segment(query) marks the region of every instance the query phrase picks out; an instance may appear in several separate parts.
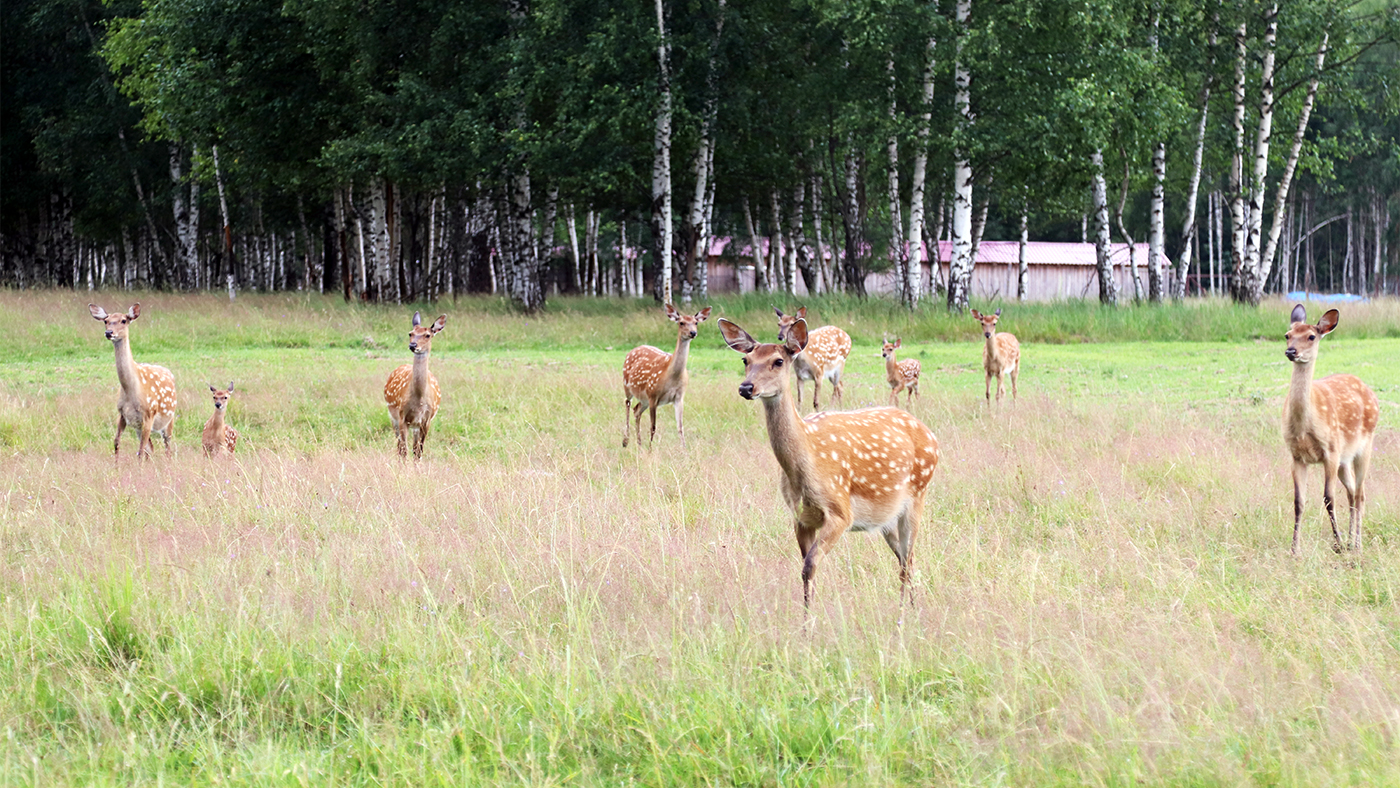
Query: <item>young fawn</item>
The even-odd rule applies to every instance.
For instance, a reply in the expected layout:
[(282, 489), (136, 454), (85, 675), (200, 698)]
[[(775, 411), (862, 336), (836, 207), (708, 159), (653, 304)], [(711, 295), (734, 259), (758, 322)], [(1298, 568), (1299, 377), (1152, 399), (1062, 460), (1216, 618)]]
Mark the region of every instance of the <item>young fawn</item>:
[(141, 311), (139, 302), (132, 305), (126, 314), (109, 314), (102, 308), (90, 303), (88, 307), (93, 318), (105, 323), (105, 337), (113, 342), (117, 373), (121, 389), (118, 405), (119, 418), (114, 442), (114, 456), (119, 455), (121, 435), (128, 425), (139, 425), (140, 437), (137, 455), (139, 459), (149, 457), (153, 448), (151, 433), (161, 433), (167, 454), (171, 453), (171, 442), (176, 404), (176, 391), (173, 375), (168, 368), (152, 364), (138, 364), (134, 362), (129, 342), (129, 324), (140, 317)]
[(441, 400), (441, 391), (437, 381), (428, 368), (432, 338), (445, 327), (446, 315), (440, 315), (430, 327), (422, 327), (420, 313), (415, 312), (412, 322), (413, 327), (409, 334), (409, 349), (414, 355), (412, 363), (402, 365), (393, 371), (386, 382), (384, 396), (392, 426), (397, 436), (398, 453), (403, 458), (407, 458), (407, 444), (410, 430), (416, 431), (413, 440), (413, 452), (415, 460), (421, 459), (424, 443)]
[(1307, 325), (1305, 308), (1300, 304), (1293, 307), (1290, 327), (1285, 336), (1287, 345), (1285, 355), (1293, 365), (1292, 378), (1283, 413), (1283, 436), (1293, 458), (1292, 472), (1295, 515), (1292, 552), (1297, 554), (1299, 529), (1304, 502), (1304, 489), (1308, 464), (1322, 464), (1324, 471), (1323, 499), (1334, 537), (1333, 549), (1340, 554), (1343, 548), (1337, 529), (1333, 503), (1333, 495), (1338, 478), (1347, 492), (1350, 506), (1349, 535), (1352, 549), (1359, 553), (1362, 545), (1361, 525), (1365, 499), (1364, 482), (1370, 460), (1379, 412), (1378, 398), (1360, 379), (1348, 374), (1331, 375), (1315, 382), (1313, 376), (1321, 338), (1335, 329), (1340, 318), (1336, 309), (1325, 313), (1316, 325)]
[(881, 355), (885, 359), (887, 380), (891, 388), (890, 405), (897, 406), (897, 396), (900, 391), (906, 391), (906, 410), (911, 407), (913, 398), (917, 396), (920, 372), (920, 362), (914, 359), (896, 360), (895, 353), (902, 343), (897, 337), (892, 344), (886, 336), (883, 343)]
[[(833, 388), (832, 401), (839, 406), (843, 396), (843, 386), (841, 376), (852, 346), (850, 336), (838, 327), (828, 325), (809, 330), (807, 347), (794, 361), (793, 367), (797, 375), (797, 403), (801, 404), (803, 380), (813, 380), (813, 410), (820, 410), (819, 401), (820, 383), (823, 378), (830, 380)], [(774, 306), (774, 310), (779, 319), (779, 342), (785, 342), (787, 331), (799, 320), (805, 321), (807, 311), (804, 305), (793, 314), (786, 315)]]
[[(640, 443), (640, 422), (643, 408), (649, 409), (650, 421), (650, 443), (654, 442), (656, 427), (656, 414), (658, 406), (673, 403), (678, 433), (683, 447), (685, 443), (683, 427), (683, 401), (688, 374), (685, 368), (691, 341), (698, 335), (698, 324), (707, 319), (712, 310), (709, 306), (692, 316), (681, 313), (672, 304), (666, 304), (666, 316), (679, 325), (675, 353), (668, 353), (656, 347), (645, 345), (632, 349), (625, 358), (623, 368), (624, 398), (624, 435), (622, 445), (627, 446), (634, 415), (637, 439)], [(631, 402), (634, 398), (638, 400), (634, 408)]]
[(234, 385), (231, 381), (226, 390), (219, 390), (214, 385), (209, 386), (212, 396), (215, 411), (206, 424), (202, 433), (202, 445), (207, 457), (217, 453), (222, 454), (225, 450), (230, 456), (234, 453), (239, 434), (233, 427), (226, 424), (225, 418), (228, 403), (234, 391)]
[(933, 433), (916, 418), (895, 408), (882, 407), (849, 412), (819, 412), (800, 419), (790, 390), (788, 370), (810, 341), (805, 322), (799, 319), (789, 326), (782, 344), (760, 344), (735, 323), (722, 319), (718, 323), (728, 347), (744, 355), (746, 373), (738, 393), (746, 399), (762, 400), (770, 443), (782, 472), (781, 488), (786, 504), (795, 516), (795, 532), (803, 564), (804, 605), (810, 607), (815, 573), (821, 555), (829, 551), (846, 530), (878, 532), (883, 535), (900, 564), (901, 606), (909, 584), (912, 562), (912, 546), (918, 527), (928, 486), (939, 459), (939, 445)]
[(1004, 391), (1003, 375), (1010, 376), (1013, 399), (1017, 397), (1017, 380), (1020, 354), (1019, 343), (1014, 335), (1007, 333), (999, 333), (996, 328), (1002, 309), (998, 308), (993, 314), (983, 314), (974, 309), (970, 311), (972, 316), (981, 323), (986, 342), (983, 351), (983, 361), (986, 378), (986, 399), (991, 402), (991, 380), (995, 376), (997, 383), (996, 398), (998, 402), (1002, 399)]

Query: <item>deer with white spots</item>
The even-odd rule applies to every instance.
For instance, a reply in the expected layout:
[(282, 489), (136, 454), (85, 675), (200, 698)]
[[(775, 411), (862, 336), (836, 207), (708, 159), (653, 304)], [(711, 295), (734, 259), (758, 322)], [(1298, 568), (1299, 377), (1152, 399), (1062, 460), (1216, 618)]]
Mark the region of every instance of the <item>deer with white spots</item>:
[(445, 327), (446, 315), (440, 315), (430, 327), (422, 327), (420, 312), (415, 312), (408, 337), (410, 350), (413, 354), (413, 363), (399, 366), (392, 372), (385, 385), (384, 396), (392, 427), (397, 435), (397, 447), (400, 457), (406, 459), (410, 431), (414, 431), (413, 452), (415, 460), (421, 459), (426, 438), (441, 401), (441, 391), (437, 380), (428, 369), (432, 338)]
[(786, 504), (795, 516), (795, 532), (802, 560), (804, 605), (810, 608), (817, 564), (847, 530), (881, 533), (900, 564), (901, 607), (907, 590), (913, 602), (909, 585), (912, 566), (912, 548), (924, 507), (925, 495), (940, 457), (937, 439), (923, 423), (900, 409), (885, 407), (846, 412), (819, 412), (800, 419), (790, 390), (788, 370), (807, 345), (809, 337), (804, 320), (799, 319), (789, 326), (782, 344), (760, 344), (735, 323), (722, 319), (718, 323), (728, 347), (744, 355), (746, 373), (738, 393), (746, 399), (762, 400), (771, 447), (782, 471), (781, 488)]
[(885, 359), (887, 376), (887, 381), (891, 387), (890, 406), (897, 406), (897, 395), (902, 391), (906, 391), (906, 409), (911, 407), (913, 398), (918, 396), (918, 387), (921, 368), (920, 362), (916, 359), (896, 360), (896, 350), (901, 347), (901, 340), (897, 337), (892, 344), (887, 337), (883, 340), (881, 356)]
[(129, 324), (140, 317), (141, 311), (139, 302), (132, 305), (126, 314), (109, 314), (102, 308), (90, 303), (88, 307), (93, 318), (105, 323), (105, 337), (113, 342), (117, 373), (121, 389), (118, 407), (119, 418), (114, 442), (114, 456), (119, 456), (121, 435), (128, 425), (139, 425), (140, 433), (137, 457), (148, 458), (153, 450), (152, 432), (160, 433), (168, 456), (171, 451), (171, 442), (176, 406), (176, 390), (173, 375), (168, 368), (152, 364), (137, 364), (133, 359), (129, 341)]
[[(698, 325), (707, 319), (712, 309), (707, 307), (693, 315), (685, 315), (667, 303), (666, 310), (667, 317), (678, 324), (678, 333), (675, 353), (669, 353), (649, 345), (639, 346), (630, 351), (625, 358), (623, 368), (624, 398), (624, 435), (622, 445), (627, 447), (634, 416), (637, 440), (640, 444), (640, 422), (643, 409), (648, 408), (650, 417), (650, 444), (655, 440), (657, 408), (661, 405), (673, 404), (677, 429), (683, 447), (685, 443), (683, 427), (683, 400), (688, 377), (686, 365), (690, 343), (698, 334)], [(633, 399), (637, 400), (635, 407), (631, 404)]]
[(202, 433), (202, 444), (205, 454), (210, 457), (226, 452), (230, 455), (234, 454), (238, 436), (236, 429), (226, 423), (226, 414), (227, 406), (234, 391), (234, 385), (231, 381), (227, 389), (221, 390), (212, 385), (209, 386), (213, 399), (214, 413), (206, 423)]
[(1354, 375), (1335, 374), (1314, 382), (1313, 377), (1321, 338), (1335, 329), (1339, 321), (1339, 312), (1334, 309), (1325, 313), (1316, 325), (1307, 325), (1305, 308), (1300, 303), (1292, 309), (1290, 328), (1285, 335), (1287, 359), (1293, 364), (1292, 378), (1283, 413), (1283, 436), (1293, 458), (1292, 472), (1295, 512), (1292, 552), (1297, 552), (1308, 464), (1322, 464), (1324, 471), (1323, 501), (1332, 527), (1334, 551), (1341, 553), (1343, 548), (1337, 529), (1332, 499), (1338, 479), (1347, 492), (1350, 506), (1349, 535), (1352, 550), (1360, 553), (1362, 545), (1361, 526), (1365, 500), (1364, 483), (1370, 460), (1379, 412), (1378, 397)]
[(1017, 338), (1011, 334), (997, 331), (996, 327), (1002, 310), (998, 308), (993, 314), (983, 314), (973, 309), (970, 314), (981, 323), (986, 342), (983, 351), (983, 360), (986, 377), (986, 399), (991, 402), (991, 381), (994, 376), (997, 381), (996, 399), (999, 403), (1004, 393), (1003, 374), (1010, 377), (1013, 400), (1017, 395), (1017, 378), (1019, 371), (1020, 348)]
[[(830, 325), (808, 330), (807, 347), (794, 359), (793, 368), (797, 377), (797, 403), (801, 405), (803, 380), (813, 380), (813, 410), (820, 410), (819, 399), (820, 383), (823, 378), (831, 380), (833, 391), (832, 402), (839, 406), (843, 396), (843, 385), (841, 377), (852, 347), (850, 336), (840, 328)], [(799, 320), (805, 321), (807, 311), (804, 305), (788, 316), (776, 307), (773, 308), (779, 319), (779, 342), (785, 342), (787, 331)]]

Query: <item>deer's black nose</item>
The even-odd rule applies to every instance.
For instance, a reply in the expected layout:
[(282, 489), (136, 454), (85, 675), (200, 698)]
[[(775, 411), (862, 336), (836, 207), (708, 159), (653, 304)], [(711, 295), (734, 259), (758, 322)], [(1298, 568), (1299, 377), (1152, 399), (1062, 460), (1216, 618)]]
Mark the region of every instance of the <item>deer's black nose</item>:
[(1297, 354), (1297, 350), (1294, 348), (1288, 348), (1285, 352), (1286, 357), (1290, 360), (1296, 360)]
[(739, 386), (739, 394), (746, 399), (753, 399), (753, 383), (746, 381)]

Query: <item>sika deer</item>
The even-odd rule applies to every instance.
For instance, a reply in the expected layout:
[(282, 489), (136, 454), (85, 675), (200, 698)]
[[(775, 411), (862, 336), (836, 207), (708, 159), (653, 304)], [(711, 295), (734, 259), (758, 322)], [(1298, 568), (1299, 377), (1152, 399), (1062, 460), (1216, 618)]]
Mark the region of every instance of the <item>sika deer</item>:
[(209, 386), (213, 399), (214, 413), (207, 422), (202, 433), (202, 445), (206, 455), (211, 457), (217, 453), (222, 454), (225, 450), (230, 455), (234, 454), (239, 432), (225, 422), (227, 405), (234, 391), (234, 385), (231, 381), (226, 390), (220, 390), (212, 385)]
[[(802, 398), (802, 381), (813, 380), (813, 410), (820, 410), (819, 401), (820, 382), (824, 378), (831, 380), (833, 391), (832, 401), (840, 405), (843, 395), (841, 376), (852, 346), (850, 336), (838, 327), (828, 325), (809, 330), (807, 348), (794, 361), (793, 367), (797, 376), (797, 401), (800, 406)], [(779, 342), (785, 342), (788, 329), (799, 320), (805, 321), (807, 311), (804, 305), (791, 315), (785, 315), (780, 309), (773, 308), (779, 319)]]
[[(651, 427), (649, 445), (654, 442), (656, 427), (656, 414), (658, 406), (673, 403), (678, 433), (683, 447), (685, 443), (683, 427), (683, 401), (688, 374), (685, 368), (690, 342), (698, 335), (698, 325), (707, 319), (712, 310), (709, 306), (692, 316), (681, 313), (672, 304), (666, 304), (667, 317), (678, 324), (678, 335), (675, 353), (667, 353), (653, 346), (645, 345), (632, 349), (625, 358), (623, 369), (624, 395), (624, 428), (623, 447), (627, 446), (634, 415), (637, 439), (640, 443), (640, 421), (643, 408), (649, 409)], [(634, 408), (632, 401), (635, 397), (638, 401)]]
[(1314, 382), (1313, 375), (1321, 338), (1335, 329), (1340, 315), (1335, 308), (1325, 313), (1316, 325), (1307, 325), (1305, 309), (1300, 303), (1292, 309), (1290, 330), (1284, 335), (1287, 345), (1285, 355), (1293, 365), (1292, 378), (1283, 413), (1283, 436), (1293, 458), (1292, 475), (1294, 490), (1295, 521), (1291, 551), (1296, 555), (1308, 465), (1321, 463), (1324, 470), (1323, 498), (1334, 536), (1333, 550), (1340, 553), (1343, 548), (1337, 529), (1332, 496), (1338, 479), (1347, 492), (1350, 506), (1349, 535), (1352, 549), (1359, 553), (1362, 546), (1361, 526), (1365, 500), (1364, 483), (1370, 460), (1379, 411), (1378, 398), (1358, 377), (1346, 374), (1332, 375)]
[(900, 391), (906, 391), (906, 411), (912, 406), (912, 399), (918, 395), (918, 387), (921, 368), (920, 362), (916, 359), (896, 360), (896, 351), (902, 344), (898, 337), (891, 343), (886, 336), (883, 343), (881, 355), (885, 359), (887, 380), (891, 388), (890, 406), (897, 407), (897, 396)]
[(719, 325), (728, 347), (743, 354), (747, 371), (738, 393), (746, 399), (759, 398), (763, 404), (771, 447), (783, 473), (781, 488), (786, 503), (795, 516), (795, 532), (803, 562), (804, 605), (810, 607), (815, 573), (821, 555), (830, 550), (846, 530), (881, 532), (900, 564), (901, 606), (910, 580), (913, 541), (916, 535), (929, 482), (940, 458), (936, 436), (916, 418), (895, 408), (882, 407), (849, 412), (820, 412), (800, 419), (790, 390), (787, 369), (809, 343), (805, 321), (798, 319), (787, 328), (783, 344), (760, 344), (735, 323), (721, 318)]
[(415, 312), (412, 322), (413, 327), (409, 334), (409, 348), (414, 355), (412, 364), (404, 364), (394, 370), (386, 382), (384, 396), (392, 426), (397, 436), (398, 455), (406, 459), (409, 431), (414, 429), (413, 450), (415, 460), (421, 459), (425, 440), (441, 400), (441, 391), (437, 381), (428, 368), (432, 338), (445, 327), (446, 315), (442, 315), (428, 328), (421, 327), (421, 313)]
[(93, 318), (105, 323), (105, 337), (113, 342), (117, 374), (122, 389), (118, 404), (119, 417), (114, 442), (114, 457), (119, 455), (120, 439), (128, 424), (139, 425), (138, 459), (149, 457), (153, 447), (151, 435), (155, 431), (162, 435), (167, 455), (171, 454), (171, 442), (176, 404), (176, 391), (173, 375), (168, 368), (152, 364), (138, 364), (134, 362), (129, 343), (129, 324), (139, 318), (141, 311), (139, 302), (132, 305), (127, 313), (110, 315), (102, 308), (90, 303), (88, 307)]
[(986, 343), (983, 350), (983, 360), (986, 377), (986, 399), (991, 402), (991, 380), (994, 375), (997, 380), (997, 391), (996, 398), (999, 403), (1004, 393), (1003, 374), (1010, 376), (1013, 399), (1017, 397), (1017, 381), (1020, 352), (1018, 339), (1010, 333), (998, 333), (996, 326), (1002, 310), (998, 308), (993, 314), (983, 314), (974, 309), (970, 311), (972, 316), (981, 323)]

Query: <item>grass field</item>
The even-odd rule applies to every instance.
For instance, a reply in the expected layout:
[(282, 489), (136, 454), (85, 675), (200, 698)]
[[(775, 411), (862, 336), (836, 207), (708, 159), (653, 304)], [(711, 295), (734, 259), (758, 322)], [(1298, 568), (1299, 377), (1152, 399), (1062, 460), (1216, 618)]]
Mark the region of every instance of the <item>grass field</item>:
[[(758, 406), (736, 395), (742, 367), (709, 321), (692, 347), (684, 450), (663, 407), (655, 447), (622, 449), (621, 358), (636, 343), (673, 347), (675, 330), (650, 303), (556, 300), (546, 314), (526, 319), (494, 299), (420, 307), (449, 317), (431, 358), (445, 397), (421, 464), (399, 463), (380, 394), (389, 370), (405, 361), (411, 307), (361, 307), (309, 296), (208, 297), (142, 293), (143, 315), (131, 328), (135, 360), (169, 366), (181, 390), (175, 456), (138, 465), (131, 431), (119, 465), (110, 456), (117, 390), (111, 348), (85, 304), (126, 308), (129, 293), (0, 293), (0, 785), (1035, 785), (1400, 784), (1400, 304), (1343, 305), (1341, 327), (1324, 342), (1318, 373), (1358, 373), (1382, 399), (1363, 556), (1332, 554), (1315, 468), (1299, 558), (1289, 556), (1293, 504), (1278, 419), (1288, 376), (1282, 338), (1289, 304), (1102, 309), (1091, 305), (1006, 307), (1001, 325), (1024, 341), (1019, 402), (986, 407), (976, 323), (932, 308), (911, 316), (883, 303), (837, 299), (809, 304), (817, 323), (837, 322), (854, 337), (845, 405), (885, 404), (887, 397), (878, 339), (889, 330), (923, 363), (923, 395), (912, 410), (936, 432), (943, 452), (915, 549), (915, 609), (899, 611), (896, 562), (879, 538), (850, 533), (821, 565), (812, 619), (803, 614), (799, 560)], [(243, 435), (236, 459), (209, 462), (199, 449), (199, 430), (212, 410), (206, 384), (236, 382), (229, 420)], [(714, 311), (769, 339), (776, 330), (766, 299), (716, 299)]]

